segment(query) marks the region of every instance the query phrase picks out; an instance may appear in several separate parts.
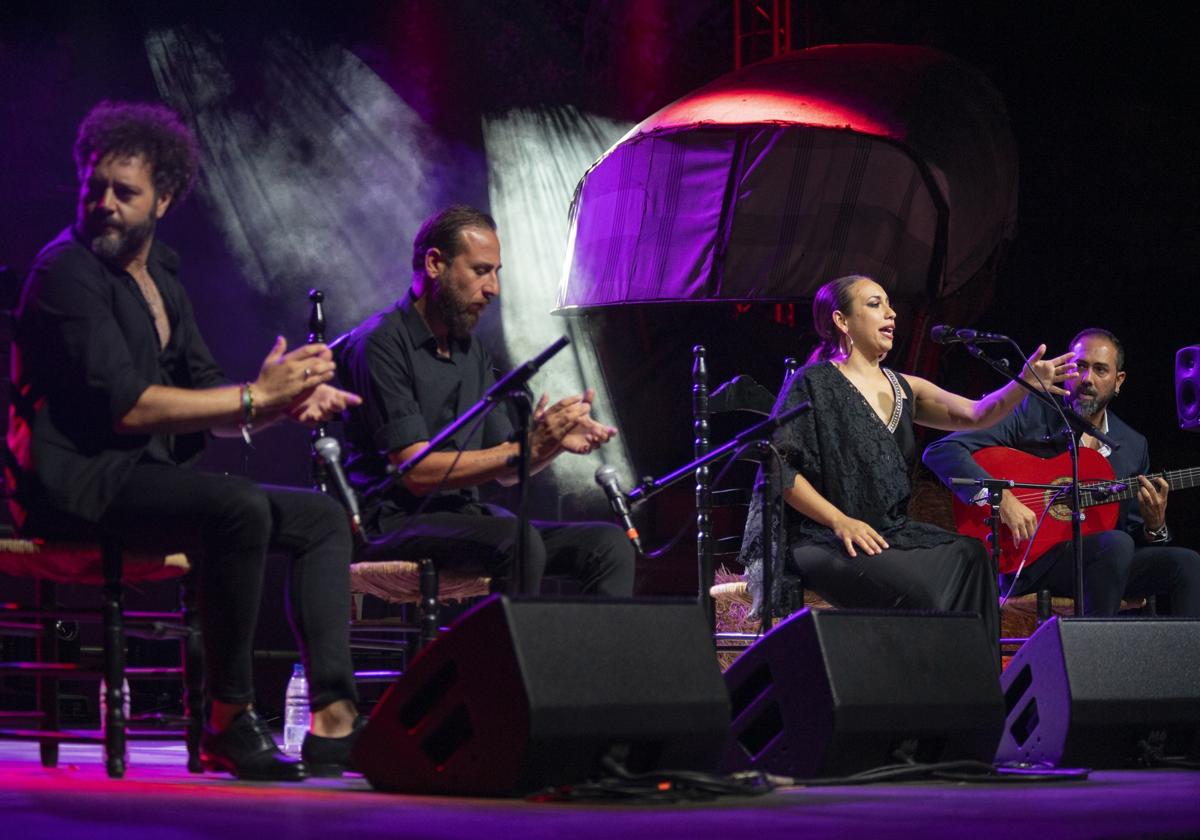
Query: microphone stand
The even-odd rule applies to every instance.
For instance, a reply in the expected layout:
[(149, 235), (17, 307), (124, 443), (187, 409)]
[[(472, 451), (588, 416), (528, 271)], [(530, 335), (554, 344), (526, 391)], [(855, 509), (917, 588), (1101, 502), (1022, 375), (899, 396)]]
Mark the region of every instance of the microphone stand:
[(562, 336), (534, 358), (515, 368), (491, 386), (478, 401), (440, 431), (418, 452), (402, 464), (389, 467), (390, 479), (384, 486), (385, 490), (400, 480), (427, 457), (479, 416), (490, 412), (503, 400), (512, 400), (517, 407), (518, 425), (517, 433), (518, 453), (515, 466), (518, 470), (518, 530), (516, 558), (511, 571), (510, 593), (523, 594), (523, 576), (527, 563), (528, 544), (527, 539), (528, 518), (527, 481), (529, 469), (528, 436), (532, 409), (525, 385), (547, 361), (569, 344), (567, 336)]
[[(1063, 488), (1059, 485), (1019, 482), (1008, 479), (984, 478), (961, 478), (957, 477), (950, 480), (950, 484), (963, 486), (967, 485), (982, 487), (987, 491), (987, 499), (990, 511), (987, 521), (990, 531), (988, 542), (993, 574), (998, 577), (1000, 568), (1000, 540), (999, 527), (1001, 523), (1000, 506), (1003, 490), (1008, 489), (1032, 489), (1061, 492)], [(1006, 644), (1006, 639), (1000, 638), (1000, 645)]]
[[(769, 417), (740, 432), (726, 443), (659, 478), (646, 477), (625, 496), (630, 505), (646, 500), (679, 481), (695, 474), (696, 470), (722, 459), (750, 444), (756, 443), (765, 449), (774, 431), (811, 408), (811, 401), (804, 401), (775, 416)], [(764, 480), (756, 486), (756, 492), (762, 493), (764, 530), (763, 541), (763, 592), (761, 619), (764, 633), (772, 627), (773, 552), (773, 540), (776, 524), (774, 518), (777, 496), (783, 491), (779, 486), (778, 472), (764, 452)], [(700, 593), (701, 598), (707, 593)]]
[(517, 561), (514, 565), (513, 578), (508, 585), (511, 594), (537, 594), (525, 592), (523, 574), (527, 567), (529, 534), (528, 495), (527, 485), (530, 463), (529, 437), (532, 408), (530, 396), (522, 383), (504, 396), (512, 402), (517, 414), (516, 432), (518, 440), (517, 472), (518, 478), (518, 504)]
[[(1062, 432), (1066, 439), (1072, 467), (1071, 499), (1072, 515), (1072, 537), (1074, 552), (1074, 574), (1073, 611), (1076, 618), (1084, 614), (1083, 596), (1084, 580), (1082, 536), (1082, 522), (1084, 517), (1079, 472), (1077, 435), (1086, 433), (1091, 435), (1115, 450), (1121, 445), (1113, 440), (1071, 409), (1065, 408), (1056, 400), (1012, 372), (1005, 363), (990, 357), (974, 343), (967, 341), (963, 345), (969, 353), (989, 366), (1011, 381), (1017, 383), (1043, 402), (1053, 407), (1065, 423)], [(998, 552), (998, 535), (993, 531), (993, 552)], [(999, 498), (994, 503), (993, 514), (998, 518)], [(1011, 486), (1030, 486), (1015, 484)]]
[[(310, 430), (310, 446), (312, 454), (312, 475), (314, 488), (322, 493), (328, 493), (328, 468), (323, 458), (318, 455), (315, 445), (317, 441), (327, 436), (326, 424), (320, 421)], [(324, 309), (324, 294), (322, 290), (314, 288), (309, 290), (308, 297), (311, 304), (307, 343), (324, 343), (325, 337), (326, 319)]]

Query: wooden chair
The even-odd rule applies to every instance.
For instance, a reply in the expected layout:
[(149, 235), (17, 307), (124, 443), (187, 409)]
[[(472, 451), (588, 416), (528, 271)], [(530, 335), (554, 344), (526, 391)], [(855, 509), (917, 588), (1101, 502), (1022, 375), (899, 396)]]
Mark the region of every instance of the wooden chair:
[[(189, 771), (200, 772), (199, 741), (203, 722), (201, 660), (199, 624), (192, 591), (186, 583), (189, 566), (185, 555), (151, 556), (125, 555), (116, 543), (100, 545), (49, 542), (11, 537), (0, 539), (0, 573), (35, 581), (35, 600), (32, 606), (10, 603), (0, 605), (0, 634), (35, 638), (35, 652), (33, 661), (0, 661), (0, 673), (7, 678), (32, 678), (35, 684), (36, 708), (25, 712), (5, 712), (9, 722), (35, 723), (35, 728), (0, 728), (0, 738), (39, 742), (42, 766), (55, 767), (61, 743), (103, 743), (107, 754), (106, 769), (110, 778), (124, 777), (126, 738), (186, 739)], [(165, 729), (137, 732), (129, 731), (122, 707), (122, 687), (126, 679), (157, 678), (176, 675), (183, 678), (184, 731)], [(67, 731), (62, 728), (59, 708), (61, 680), (105, 679), (107, 712), (103, 736), (92, 732)], [(158, 612), (124, 610), (124, 585), (176, 580), (180, 588), (180, 610)], [(79, 622), (99, 622), (102, 629), (103, 662), (63, 661), (60, 655), (60, 633)], [(126, 667), (126, 636), (156, 639), (180, 639), (181, 666)], [(59, 602), (57, 584), (83, 584), (101, 587), (101, 606), (97, 609), (65, 608)]]
[[(410, 658), (435, 640), (440, 630), (440, 612), (443, 605), (471, 600), (489, 595), (491, 588), (491, 579), (485, 576), (439, 571), (429, 557), (414, 561), (402, 559), (362, 560), (351, 564), (351, 590), (355, 599), (352, 623), (352, 646), (359, 650), (388, 651), (402, 649)], [(417, 609), (416, 624), (405, 615), (398, 618), (369, 619), (363, 617), (363, 596), (378, 598), (388, 603)], [(372, 672), (371, 678), (389, 679), (393, 674)], [(410, 641), (401, 646), (394, 639), (397, 635), (409, 637)]]
[[(707, 466), (697, 469), (696, 490), (697, 518), (697, 560), (701, 599), (714, 628), (714, 638), (719, 650), (739, 651), (753, 642), (759, 635), (758, 621), (749, 619), (750, 598), (744, 579), (729, 572), (729, 567), (735, 563), (741, 544), (746, 509), (750, 501), (750, 490), (744, 486), (714, 490), (712, 486), (713, 473)], [(754, 421), (770, 416), (777, 396), (749, 376), (738, 375), (709, 392), (706, 349), (698, 344), (693, 349), (693, 413), (694, 451), (697, 458), (711, 451), (712, 419), (721, 415), (743, 414)], [(803, 607), (807, 601), (803, 581), (799, 576), (789, 575), (783, 582), (785, 615)], [(740, 525), (735, 532), (723, 537), (714, 535), (714, 511), (738, 510), (741, 516), (733, 515)], [(785, 362), (785, 381), (798, 367), (797, 360), (789, 357)], [(829, 606), (814, 596), (812, 602)], [(714, 569), (719, 563), (721, 580)]]
[[(1001, 609), (1001, 643), (1007, 647), (1015, 647), (1024, 643), (1033, 632), (1052, 616), (1070, 617), (1074, 615), (1074, 598), (1051, 596), (1047, 589), (1007, 599)], [(1152, 616), (1156, 614), (1156, 605), (1154, 595), (1148, 598), (1122, 599), (1120, 613)]]
[[(38, 741), (43, 766), (55, 767), (61, 743), (104, 743), (107, 753), (106, 769), (111, 778), (124, 776), (126, 737), (186, 738), (189, 770), (200, 773), (199, 742), (203, 722), (201, 658), (199, 624), (192, 587), (188, 586), (188, 559), (180, 553), (167, 556), (127, 555), (117, 542), (82, 544), (17, 538), (9, 526), (0, 526), (0, 574), (34, 581), (34, 601), (32, 605), (9, 602), (0, 604), (0, 635), (35, 639), (33, 661), (0, 661), (0, 673), (7, 684), (25, 677), (34, 681), (36, 709), (2, 712), (0, 738)], [(184, 731), (129, 732), (122, 707), (122, 687), (127, 679), (154, 678), (174, 675), (183, 677)], [(103, 737), (95, 733), (62, 730), (59, 705), (61, 680), (105, 679), (107, 712)], [(9, 270), (0, 277), (0, 428), (0, 459), (12, 457), (3, 441), (7, 428), (10, 388), (8, 378), (12, 312), (19, 286)], [(179, 587), (179, 610), (158, 612), (133, 612), (124, 610), (124, 585), (174, 579)], [(181, 665), (168, 667), (126, 667), (126, 636), (180, 640)], [(61, 636), (83, 622), (99, 622), (102, 629), (102, 662), (61, 661)], [(58, 584), (85, 584), (101, 587), (100, 608), (85, 609), (64, 608), (59, 602)], [(25, 723), (25, 728), (6, 726)], [(8, 496), (6, 485), (0, 495)]]

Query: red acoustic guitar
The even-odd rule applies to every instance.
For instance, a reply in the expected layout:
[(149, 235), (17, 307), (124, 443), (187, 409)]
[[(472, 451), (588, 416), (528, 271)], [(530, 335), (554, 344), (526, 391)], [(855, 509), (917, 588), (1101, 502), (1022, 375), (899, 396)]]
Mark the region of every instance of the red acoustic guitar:
[[(1089, 509), (1082, 523), (1082, 532), (1084, 536), (1112, 529), (1118, 518), (1118, 502), (1136, 497), (1140, 485), (1135, 476), (1116, 480), (1110, 462), (1096, 450), (1081, 448), (1079, 467), (1083, 506)], [(993, 477), (1029, 483), (1056, 485), (1066, 488), (1070, 484), (1071, 464), (1067, 452), (1046, 460), (1009, 447), (987, 447), (973, 453), (974, 460)], [(1051, 510), (1044, 518), (1029, 550), (1027, 565), (1031, 564), (1056, 544), (1071, 539), (1070, 500), (1068, 491), (1018, 489), (1010, 491), (1040, 518), (1049, 504)], [(990, 510), (987, 506), (965, 503), (954, 496), (954, 515), (958, 532), (986, 542), (991, 532), (987, 520)], [(1000, 571), (1007, 573), (1017, 570), (1027, 545), (1015, 546), (1008, 526), (1001, 526)], [(1200, 486), (1200, 467), (1153, 474), (1149, 478), (1164, 478), (1172, 491)]]

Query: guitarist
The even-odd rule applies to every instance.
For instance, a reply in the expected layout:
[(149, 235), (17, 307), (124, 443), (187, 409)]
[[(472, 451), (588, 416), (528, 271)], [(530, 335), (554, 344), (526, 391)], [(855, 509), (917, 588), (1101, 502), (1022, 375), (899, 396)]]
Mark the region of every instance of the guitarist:
[[(1121, 445), (1114, 451), (1089, 435), (1083, 435), (1080, 444), (1097, 450), (1109, 460), (1117, 477), (1136, 475), (1140, 486), (1136, 499), (1121, 500), (1116, 529), (1083, 536), (1085, 610), (1087, 615), (1105, 616), (1117, 614), (1122, 599), (1168, 594), (1172, 615), (1200, 616), (1200, 556), (1195, 551), (1170, 545), (1171, 535), (1166, 522), (1168, 484), (1162, 479), (1148, 480), (1149, 460), (1147, 440), (1109, 410), (1108, 405), (1126, 383), (1122, 343), (1110, 331), (1095, 327), (1082, 330), (1071, 342), (1080, 376), (1066, 383), (1070, 407)], [(953, 433), (927, 447), (922, 461), (946, 484), (953, 477), (989, 477), (970, 454), (985, 447), (1006, 446), (1048, 459), (1066, 451), (1066, 443), (1061, 434), (1062, 421), (1050, 407), (1028, 396), (1010, 416), (986, 430)], [(1074, 587), (1074, 551), (1070, 540), (1057, 544), (1021, 572), (1013, 587), (1013, 576), (1001, 574), (1001, 590), (1018, 595), (1047, 588), (1054, 595), (1070, 597)], [(1032, 538), (1039, 517), (1008, 490), (1004, 490), (999, 515), (1019, 547)], [(965, 502), (980, 493), (970, 485), (954, 488)]]

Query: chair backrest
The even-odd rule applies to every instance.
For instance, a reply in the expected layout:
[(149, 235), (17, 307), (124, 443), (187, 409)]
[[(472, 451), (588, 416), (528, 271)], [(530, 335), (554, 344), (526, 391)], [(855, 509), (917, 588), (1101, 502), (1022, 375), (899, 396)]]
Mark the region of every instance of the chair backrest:
[(13, 527), (7, 500), (13, 495), (12, 472), (16, 468), (15, 460), (8, 446), (7, 437), (12, 396), (12, 346), (14, 313), (20, 293), (21, 283), (15, 271), (6, 266), (0, 266), (0, 536), (12, 535)]
[[(694, 454), (697, 459), (712, 451), (711, 420), (716, 415), (741, 412), (766, 417), (772, 412), (777, 396), (750, 376), (737, 375), (710, 392), (706, 349), (701, 344), (693, 347), (693, 366), (692, 375)], [(715, 620), (713, 607), (709, 593), (714, 581), (714, 549), (741, 544), (741, 534), (717, 541), (713, 534), (713, 503), (712, 472), (707, 465), (696, 470), (697, 544), (698, 585), (701, 603), (712, 624)], [(736, 489), (717, 500), (725, 504), (746, 504), (749, 496), (744, 490)], [(799, 366), (798, 359), (789, 356), (785, 361), (784, 383)]]

